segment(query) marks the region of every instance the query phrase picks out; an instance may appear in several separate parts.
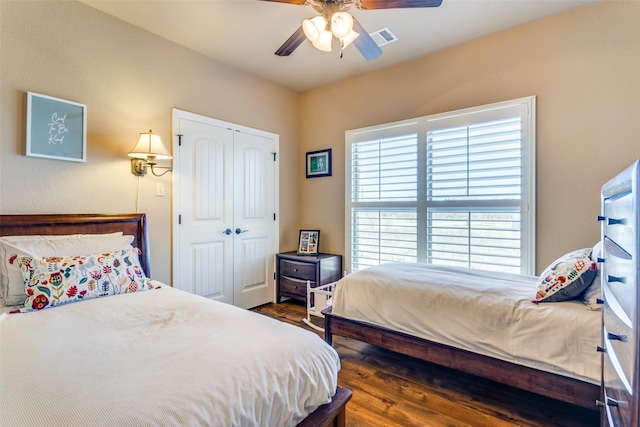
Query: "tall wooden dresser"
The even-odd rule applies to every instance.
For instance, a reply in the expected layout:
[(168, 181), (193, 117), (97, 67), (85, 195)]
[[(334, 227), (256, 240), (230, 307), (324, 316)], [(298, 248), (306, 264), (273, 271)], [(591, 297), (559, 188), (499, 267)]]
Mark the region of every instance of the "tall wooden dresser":
[(639, 339), (638, 332), (639, 314), (638, 309), (640, 277), (638, 258), (640, 254), (639, 234), (640, 230), (639, 208), (640, 160), (635, 163), (605, 184), (601, 190), (602, 206), (602, 214), (599, 218), (602, 222), (602, 236), (603, 250), (601, 260), (602, 287), (603, 351), (602, 384), (603, 388), (602, 416), (604, 425), (627, 427), (637, 427), (640, 421), (639, 412)]

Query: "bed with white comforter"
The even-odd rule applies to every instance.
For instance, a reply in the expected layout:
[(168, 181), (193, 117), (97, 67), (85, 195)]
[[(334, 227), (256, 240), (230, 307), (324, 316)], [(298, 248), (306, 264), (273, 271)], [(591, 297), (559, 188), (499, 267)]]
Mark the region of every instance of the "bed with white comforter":
[(304, 330), (264, 316), (187, 293), (159, 284), (157, 289), (84, 301), (27, 313), (0, 313), (0, 424), (4, 426), (103, 426), (107, 425), (224, 426), (291, 426), (299, 422), (320, 405), (328, 403), (335, 392), (340, 363), (337, 353), (316, 335)]
[(339, 281), (333, 299), (332, 315), (373, 324), (439, 343), (517, 364), (595, 384), (600, 384), (600, 354), (595, 351), (600, 342), (600, 311), (591, 310), (579, 300), (536, 304), (532, 302), (535, 293), (537, 277), (416, 263), (393, 263), (368, 268), (349, 275)]
[(181, 291), (148, 278), (149, 256), (145, 214), (100, 215), (86, 214), (44, 215), (0, 215), (0, 300), (11, 306), (0, 308), (0, 426), (223, 426), (284, 426), (337, 425), (345, 420), (345, 406), (352, 392), (336, 386), (340, 362), (337, 352), (314, 333), (262, 315)]

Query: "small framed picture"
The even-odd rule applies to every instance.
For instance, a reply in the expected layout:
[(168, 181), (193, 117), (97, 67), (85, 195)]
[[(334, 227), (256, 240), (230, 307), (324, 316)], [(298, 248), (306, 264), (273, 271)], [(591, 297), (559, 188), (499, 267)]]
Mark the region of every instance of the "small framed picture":
[(27, 96), (26, 139), (26, 155), (31, 156), (79, 162), (86, 162), (86, 105), (35, 93), (28, 92)]
[(306, 152), (306, 178), (323, 177), (332, 175), (332, 166), (331, 149)]
[(318, 255), (319, 251), (319, 246), (320, 230), (300, 230), (298, 247), (297, 254), (300, 255)]

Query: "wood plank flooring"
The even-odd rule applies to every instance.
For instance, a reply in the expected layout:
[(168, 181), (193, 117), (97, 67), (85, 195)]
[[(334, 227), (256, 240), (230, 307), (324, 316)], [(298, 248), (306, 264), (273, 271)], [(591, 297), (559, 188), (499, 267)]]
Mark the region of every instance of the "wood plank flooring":
[[(354, 395), (347, 406), (347, 427), (368, 427), (377, 426), (392, 427), (429, 426), (440, 427), (487, 426), (590, 427), (599, 425), (599, 412), (559, 402), (537, 395), (432, 364), (343, 337), (334, 336), (333, 345), (341, 359), (341, 368), (337, 385), (351, 389)], [(293, 301), (288, 301), (278, 304), (269, 304), (255, 308), (253, 311), (315, 332), (323, 338), (323, 333), (315, 331), (300, 320), (305, 316), (305, 305)], [(313, 323), (322, 326), (322, 319), (313, 317)]]

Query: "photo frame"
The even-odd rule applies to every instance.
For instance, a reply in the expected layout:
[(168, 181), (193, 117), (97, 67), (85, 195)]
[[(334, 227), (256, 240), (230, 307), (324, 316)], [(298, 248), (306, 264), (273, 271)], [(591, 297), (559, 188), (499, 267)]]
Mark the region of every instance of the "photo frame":
[(320, 230), (300, 230), (297, 254), (302, 255), (314, 256), (319, 254), (319, 248)]
[(86, 162), (86, 105), (28, 91), (27, 96), (26, 141), (26, 155), (30, 156), (78, 162)]
[(323, 150), (319, 150), (306, 153), (306, 178), (310, 178), (330, 176), (332, 175), (332, 159), (331, 155), (332, 151), (331, 149), (325, 149)]

